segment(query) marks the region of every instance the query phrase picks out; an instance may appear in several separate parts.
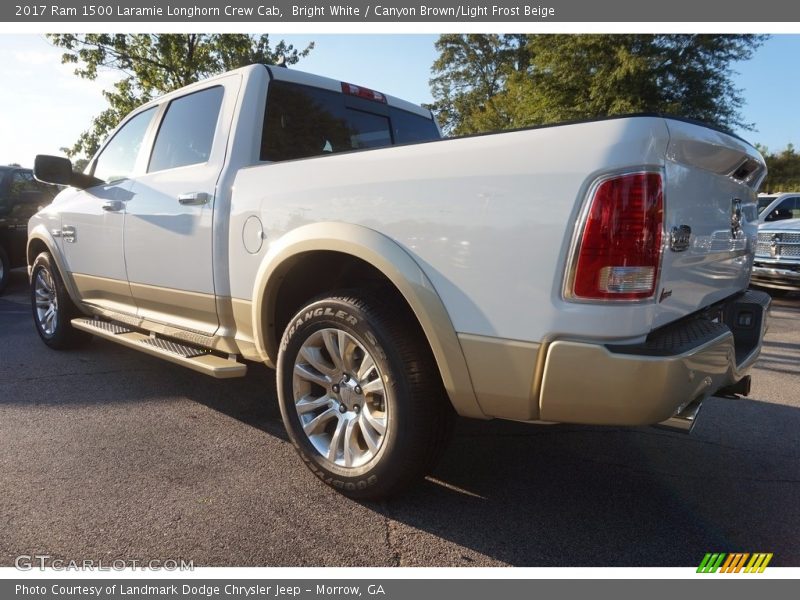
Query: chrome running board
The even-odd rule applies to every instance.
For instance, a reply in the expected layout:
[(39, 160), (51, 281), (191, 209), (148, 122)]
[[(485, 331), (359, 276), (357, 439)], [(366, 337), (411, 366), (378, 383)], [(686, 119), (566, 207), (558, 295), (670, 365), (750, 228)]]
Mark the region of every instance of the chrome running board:
[(97, 318), (78, 318), (71, 321), (73, 327), (111, 341), (175, 363), (216, 378), (231, 378), (245, 376), (248, 367), (233, 357), (227, 358), (214, 354), (208, 349), (190, 345), (184, 343), (135, 330), (126, 325)]

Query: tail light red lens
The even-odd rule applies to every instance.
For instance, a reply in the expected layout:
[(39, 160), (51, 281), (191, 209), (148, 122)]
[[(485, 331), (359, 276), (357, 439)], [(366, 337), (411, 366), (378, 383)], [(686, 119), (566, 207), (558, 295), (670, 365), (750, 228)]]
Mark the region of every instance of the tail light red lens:
[(577, 247), (573, 265), (572, 296), (579, 299), (616, 300), (632, 300), (653, 297), (657, 285), (661, 254), (663, 219), (663, 194), (661, 173), (632, 173), (604, 180), (597, 186), (591, 199), (582, 234)]

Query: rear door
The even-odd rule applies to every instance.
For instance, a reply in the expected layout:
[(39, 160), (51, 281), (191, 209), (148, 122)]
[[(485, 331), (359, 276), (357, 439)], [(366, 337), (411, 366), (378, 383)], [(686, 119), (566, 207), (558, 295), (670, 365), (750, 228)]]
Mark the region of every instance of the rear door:
[(213, 245), (214, 203), (218, 193), (217, 182), (225, 162), (227, 141), (241, 77), (235, 75), (214, 81), (213, 85), (172, 98), (160, 106), (158, 127), (145, 171), (132, 184), (126, 215), (124, 250), (128, 281), (141, 318), (174, 325), (208, 335), (213, 334), (218, 327), (214, 283)]

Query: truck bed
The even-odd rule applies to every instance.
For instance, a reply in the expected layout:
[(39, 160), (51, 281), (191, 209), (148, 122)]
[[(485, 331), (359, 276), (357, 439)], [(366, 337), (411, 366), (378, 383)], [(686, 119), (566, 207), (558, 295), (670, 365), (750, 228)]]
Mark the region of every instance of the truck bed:
[[(231, 232), (240, 231), (248, 215), (261, 214), (268, 242), (278, 240), (290, 230), (315, 222), (350, 222), (375, 230), (398, 242), (421, 267), (446, 305), (457, 332), (535, 342), (556, 338), (612, 340), (618, 343), (639, 343), (650, 332), (747, 288), (756, 229), (754, 190), (766, 168), (754, 148), (729, 134), (690, 123), (654, 116), (639, 116), (509, 132), (261, 165), (244, 169), (237, 175), (232, 200)], [(565, 271), (573, 239), (590, 187), (599, 175), (656, 168), (664, 176), (664, 247), (656, 301), (617, 303), (567, 301), (564, 296)], [(258, 263), (235, 242), (231, 244), (232, 297), (248, 298), (253, 291), (235, 282), (251, 281)], [(691, 227), (692, 246), (677, 252), (669, 248), (672, 227)], [(732, 200), (739, 200), (742, 212), (741, 229), (734, 238), (731, 233)]]

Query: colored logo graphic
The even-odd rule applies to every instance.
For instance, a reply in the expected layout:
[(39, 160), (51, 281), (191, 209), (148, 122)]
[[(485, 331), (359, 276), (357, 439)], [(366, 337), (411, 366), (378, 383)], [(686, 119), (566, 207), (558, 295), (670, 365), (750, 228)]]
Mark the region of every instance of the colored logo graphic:
[(766, 568), (773, 557), (773, 553), (732, 553), (728, 554), (724, 553), (706, 553), (697, 570), (698, 573), (737, 573), (741, 572), (748, 573), (763, 573)]

